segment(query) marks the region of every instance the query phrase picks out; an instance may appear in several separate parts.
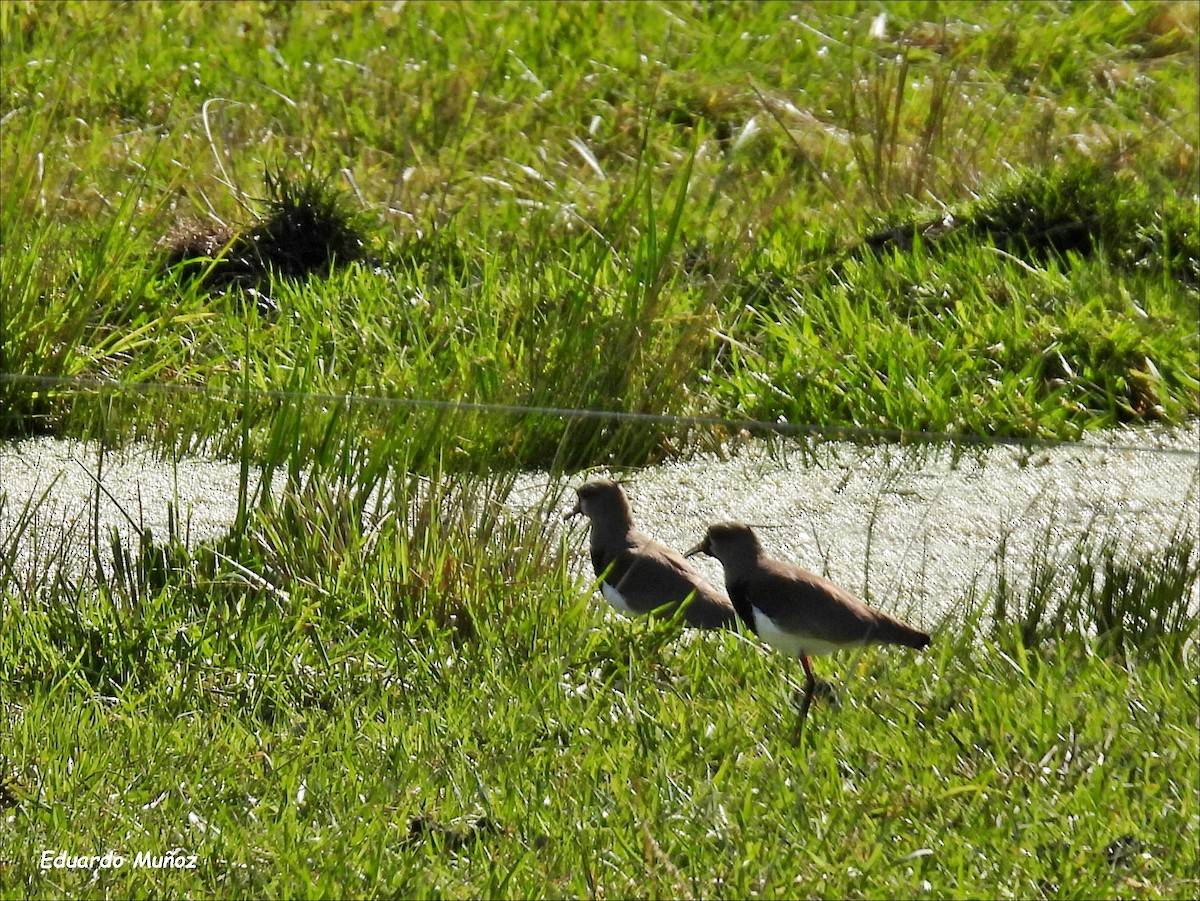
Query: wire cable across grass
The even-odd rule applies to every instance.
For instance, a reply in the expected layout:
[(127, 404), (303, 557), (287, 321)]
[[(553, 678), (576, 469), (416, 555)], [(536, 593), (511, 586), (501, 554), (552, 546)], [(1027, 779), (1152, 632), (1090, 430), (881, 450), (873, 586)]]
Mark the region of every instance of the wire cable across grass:
[(141, 394), (168, 393), (230, 398), (244, 397), (394, 408), (419, 408), (451, 411), (542, 416), (571, 420), (606, 420), (689, 427), (723, 428), (735, 434), (742, 431), (787, 436), (814, 436), (837, 440), (893, 441), (897, 443), (940, 442), (988, 446), (995, 445), (1028, 448), (1072, 448), (1084, 451), (1149, 453), (1173, 456), (1196, 456), (1200, 448), (1148, 447), (1129, 444), (1097, 443), (1067, 439), (1021, 437), (855, 426), (823, 425), (713, 416), (637, 412), (633, 411), (424, 398), (405, 398), (352, 394), (335, 394), (279, 389), (254, 389), (146, 381), (128, 382), (112, 379), (0, 373), (0, 382), (64, 389), (74, 393), (90, 391), (110, 391)]

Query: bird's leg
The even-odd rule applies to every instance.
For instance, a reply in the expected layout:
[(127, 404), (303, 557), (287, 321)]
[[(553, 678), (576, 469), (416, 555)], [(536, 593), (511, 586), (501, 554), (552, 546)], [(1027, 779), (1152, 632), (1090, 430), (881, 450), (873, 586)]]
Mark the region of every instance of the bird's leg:
[(832, 682), (822, 679), (816, 679), (814, 686), (814, 696), (820, 698), (823, 702), (827, 702), (837, 707), (840, 703), (840, 698), (837, 690)]
[(806, 655), (802, 655), (800, 659), (806, 675), (806, 680), (804, 697), (801, 705), (793, 735), (793, 744), (798, 744), (800, 740), (807, 715), (813, 696), (817, 681), (811, 667), (810, 661)]

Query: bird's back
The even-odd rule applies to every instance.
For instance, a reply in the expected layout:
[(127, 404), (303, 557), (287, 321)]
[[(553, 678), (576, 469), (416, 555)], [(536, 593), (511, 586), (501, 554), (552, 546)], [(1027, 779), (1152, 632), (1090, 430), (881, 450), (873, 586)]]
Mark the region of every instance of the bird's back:
[(684, 616), (685, 622), (694, 627), (708, 629), (732, 626), (736, 615), (730, 600), (703, 579), (680, 553), (637, 530), (630, 530), (620, 542), (612, 539), (592, 548), (593, 566), (597, 574), (607, 573), (605, 580), (630, 610), (639, 614), (682, 603), (690, 597)]
[(897, 644), (919, 649), (929, 644), (929, 636), (905, 624), (883, 611), (870, 607), (850, 592), (827, 579), (803, 568), (782, 561), (763, 559), (756, 570), (737, 585), (729, 586), (731, 598), (745, 620), (751, 606), (770, 619), (775, 628), (793, 634), (807, 636), (824, 645), (838, 646), (867, 643)]

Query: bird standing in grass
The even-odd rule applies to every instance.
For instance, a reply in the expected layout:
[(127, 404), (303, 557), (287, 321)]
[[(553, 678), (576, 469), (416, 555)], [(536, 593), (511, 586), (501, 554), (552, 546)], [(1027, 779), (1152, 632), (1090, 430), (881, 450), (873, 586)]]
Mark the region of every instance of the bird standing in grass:
[(712, 525), (701, 542), (685, 553), (685, 557), (703, 553), (717, 558), (723, 564), (727, 592), (741, 620), (767, 645), (800, 659), (806, 678), (805, 692), (794, 736), (798, 742), (817, 682), (808, 657), (866, 644), (899, 644), (919, 650), (930, 644), (930, 636), (869, 605), (825, 578), (794, 565), (767, 557), (755, 532), (744, 523), (729, 522)]
[(578, 501), (564, 519), (583, 513), (591, 521), (590, 554), (595, 575), (601, 578), (601, 593), (613, 608), (630, 617), (656, 612), (672, 613), (680, 604), (687, 603), (682, 616), (689, 626), (704, 629), (732, 628), (736, 625), (737, 615), (729, 599), (705, 581), (681, 554), (633, 527), (631, 510), (623, 488), (614, 481), (602, 479), (588, 482), (576, 489)]

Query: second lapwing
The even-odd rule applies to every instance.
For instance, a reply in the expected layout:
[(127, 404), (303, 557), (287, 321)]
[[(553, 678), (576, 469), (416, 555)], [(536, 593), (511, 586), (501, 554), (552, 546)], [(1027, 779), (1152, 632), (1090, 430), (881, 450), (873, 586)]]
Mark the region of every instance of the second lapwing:
[(817, 685), (809, 657), (867, 644), (895, 644), (919, 650), (930, 644), (930, 636), (869, 605), (827, 579), (792, 564), (768, 557), (752, 528), (744, 523), (728, 522), (711, 525), (702, 541), (685, 553), (685, 557), (703, 553), (717, 558), (723, 565), (727, 592), (742, 622), (766, 644), (788, 655), (799, 657), (806, 676), (805, 692), (796, 729), (797, 740)]
[(576, 488), (578, 501), (566, 517), (583, 514), (591, 521), (590, 554), (594, 572), (601, 580), (601, 593), (611, 606), (626, 616), (636, 617), (653, 612), (670, 613), (686, 602), (682, 617), (689, 626), (704, 629), (732, 628), (736, 626), (737, 615), (729, 599), (705, 580), (679, 552), (657, 541), (634, 527), (630, 505), (622, 487), (614, 481), (599, 478)]

